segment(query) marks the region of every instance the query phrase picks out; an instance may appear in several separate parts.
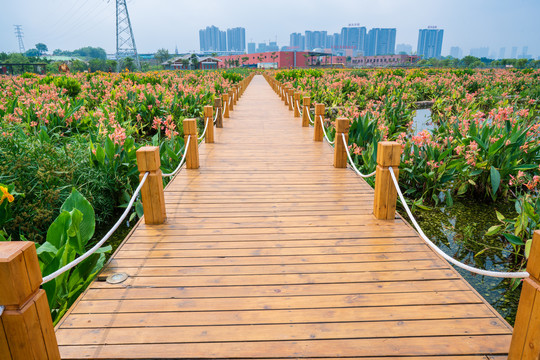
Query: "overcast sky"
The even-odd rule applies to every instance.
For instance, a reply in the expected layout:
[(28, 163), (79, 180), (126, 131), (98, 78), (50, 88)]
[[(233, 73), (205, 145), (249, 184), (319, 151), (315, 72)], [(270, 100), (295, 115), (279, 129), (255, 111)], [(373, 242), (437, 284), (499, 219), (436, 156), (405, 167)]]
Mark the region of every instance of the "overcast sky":
[[(517, 46), (520, 55), (524, 46), (528, 46), (528, 53), (536, 58), (540, 57), (540, 0), (321, 0), (271, 0), (267, 1), (247, 0), (193, 0), (189, 1), (173, 0), (128, 0), (128, 8), (139, 53), (152, 53), (161, 48), (166, 48), (173, 53), (176, 45), (180, 52), (199, 51), (198, 30), (210, 25), (218, 26), (222, 30), (240, 26), (246, 28), (246, 41), (262, 42), (277, 39), (279, 46), (289, 45), (289, 33), (310, 30), (326, 30), (330, 35), (351, 23), (357, 23), (367, 27), (397, 27), (396, 44), (405, 43), (410, 44), (416, 52), (418, 29), (433, 26), (444, 29), (443, 55), (448, 55), (451, 46), (460, 46), (466, 56), (471, 48), (490, 47), (489, 53), (499, 53), (499, 48), (506, 47), (506, 57), (510, 56), (511, 46)], [(1, 0), (0, 15), (0, 51), (18, 52), (18, 43), (14, 33), (14, 24), (22, 24), (24, 33), (24, 45), (27, 50), (39, 42), (45, 43), (51, 52), (56, 48), (71, 50), (85, 46), (101, 46), (109, 53), (115, 53), (115, 0)]]

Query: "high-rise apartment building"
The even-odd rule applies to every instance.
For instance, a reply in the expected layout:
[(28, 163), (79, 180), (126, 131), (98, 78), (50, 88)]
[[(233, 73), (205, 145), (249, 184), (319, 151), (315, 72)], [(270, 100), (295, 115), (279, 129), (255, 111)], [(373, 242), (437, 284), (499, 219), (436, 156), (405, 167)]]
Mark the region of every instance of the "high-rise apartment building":
[(515, 46), (513, 46), (511, 50), (511, 54), (510, 58), (517, 58), (517, 54), (518, 48)]
[(209, 26), (199, 31), (200, 43), (200, 50), (204, 52), (205, 51), (227, 51), (226, 40), (226, 31), (220, 31), (218, 27), (213, 26)]
[(367, 31), (365, 27), (343, 27), (341, 30), (340, 41), (340, 45), (342, 49), (352, 49), (354, 53), (364, 52), (365, 47), (366, 35)]
[(324, 49), (326, 48), (327, 32), (328, 31), (305, 31), (305, 49), (308, 50), (312, 50), (317, 48)]
[(417, 55), (422, 56), (427, 59), (430, 58), (440, 58), (441, 54), (443, 38), (444, 31), (443, 29), (429, 28), (427, 29), (420, 29), (419, 32), (417, 52)]
[(397, 44), (396, 47), (396, 54), (404, 54), (408, 55), (412, 54), (412, 45), (408, 44)]
[(481, 47), (479, 48), (471, 48), (470, 51), (470, 55), (475, 57), (482, 58), (487, 58), (489, 53), (489, 47)]
[(252, 54), (256, 52), (256, 43), (252, 42), (249, 42), (248, 45), (248, 54)]
[(239, 27), (235, 27), (237, 28), (227, 29), (227, 50), (230, 51), (241, 52), (245, 52), (246, 47), (245, 36), (245, 28)]
[(305, 50), (305, 36), (300, 33), (292, 33), (290, 36), (290, 49), (295, 50), (301, 51)]
[(450, 48), (450, 56), (457, 59), (461, 59), (463, 56), (463, 52), (461, 48), (457, 46), (454, 46)]
[(393, 55), (395, 51), (396, 28), (372, 28), (368, 33), (366, 39), (364, 50), (364, 56), (389, 55)]

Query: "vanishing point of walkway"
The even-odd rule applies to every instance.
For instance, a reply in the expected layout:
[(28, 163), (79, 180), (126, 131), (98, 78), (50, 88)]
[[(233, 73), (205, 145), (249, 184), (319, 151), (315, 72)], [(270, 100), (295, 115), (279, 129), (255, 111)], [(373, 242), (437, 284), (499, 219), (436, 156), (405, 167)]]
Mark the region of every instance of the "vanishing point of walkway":
[(352, 358), (375, 359), (403, 357), (410, 359), (506, 359), (512, 328), (443, 260), (433, 252), (401, 218), (391, 221), (376, 220), (372, 214), (373, 190), (349, 169), (335, 169), (332, 165), (333, 150), (328, 144), (313, 142), (313, 128), (302, 128), (261, 76), (256, 76), (222, 129), (216, 129), (216, 144), (201, 144), (201, 169), (182, 171), (166, 189), (167, 223), (153, 226), (139, 224), (117, 253), (105, 273), (125, 272), (130, 276), (124, 283), (113, 285), (103, 281), (95, 281), (56, 328), (62, 357), (67, 359), (168, 358)]

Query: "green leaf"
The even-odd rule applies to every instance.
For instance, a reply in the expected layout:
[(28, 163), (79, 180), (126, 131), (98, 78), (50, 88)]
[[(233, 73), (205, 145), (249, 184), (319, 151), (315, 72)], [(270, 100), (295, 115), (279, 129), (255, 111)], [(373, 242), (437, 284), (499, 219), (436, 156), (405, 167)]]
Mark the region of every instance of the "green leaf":
[(62, 211), (49, 227), (46, 238), (46, 242), (51, 244), (58, 249), (65, 245), (68, 240), (67, 233), (67, 229), (71, 220), (71, 214), (67, 211)]
[(85, 247), (87, 243), (92, 237), (94, 233), (95, 229), (95, 214), (94, 210), (92, 206), (85, 197), (81, 194), (74, 188), (70, 196), (66, 200), (60, 209), (71, 212), (74, 208), (78, 210), (82, 213), (82, 220), (79, 227), (82, 245)]
[(500, 212), (496, 211), (496, 215), (499, 221), (501, 221), (501, 222), (505, 220), (505, 218)]
[(77, 209), (73, 209), (70, 214), (71, 214), (71, 222), (69, 227), (67, 230), (67, 234), (69, 237), (68, 243), (69, 241), (70, 246), (74, 248), (78, 255), (82, 255), (85, 251), (85, 243), (83, 243), (80, 232), (80, 226), (83, 220), (83, 216), (82, 212)]
[(485, 234), (485, 236), (491, 236), (497, 234), (501, 230), (502, 226), (503, 225), (494, 225), (496, 226), (491, 226)]
[(445, 198), (447, 206), (451, 207), (452, 205), (453, 207), (453, 200), (451, 194), (449, 190), (448, 191), (447, 189)]
[(490, 175), (492, 190), (492, 196), (495, 197), (500, 185), (501, 179), (501, 178), (500, 174), (498, 170), (492, 166), (491, 167), (490, 171)]
[(105, 153), (102, 147), (98, 145), (96, 149), (96, 153), (95, 155), (97, 160), (99, 164), (103, 165), (105, 160)]
[(459, 188), (457, 194), (458, 196), (462, 195), (466, 193), (468, 188), (468, 183), (463, 183)]
[(115, 147), (114, 144), (110, 138), (108, 136), (105, 140), (105, 152), (110, 162), (114, 160), (115, 151)]
[(528, 260), (529, 257), (532, 245), (532, 239), (530, 239), (526, 241), (525, 246), (525, 256)]
[(505, 233), (505, 234), (502, 235), (512, 244), (515, 245), (523, 245), (525, 244), (520, 237), (510, 234)]

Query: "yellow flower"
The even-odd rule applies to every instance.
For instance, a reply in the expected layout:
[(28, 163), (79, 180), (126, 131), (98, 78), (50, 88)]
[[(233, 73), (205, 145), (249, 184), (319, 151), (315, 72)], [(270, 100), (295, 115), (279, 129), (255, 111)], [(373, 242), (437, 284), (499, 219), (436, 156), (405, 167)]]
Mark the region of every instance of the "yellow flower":
[(5, 199), (7, 198), (9, 202), (13, 202), (14, 201), (14, 197), (13, 195), (9, 193), (8, 188), (3, 186), (0, 186), (0, 191), (2, 192), (2, 196), (0, 199), (0, 204), (2, 204), (4, 200)]

